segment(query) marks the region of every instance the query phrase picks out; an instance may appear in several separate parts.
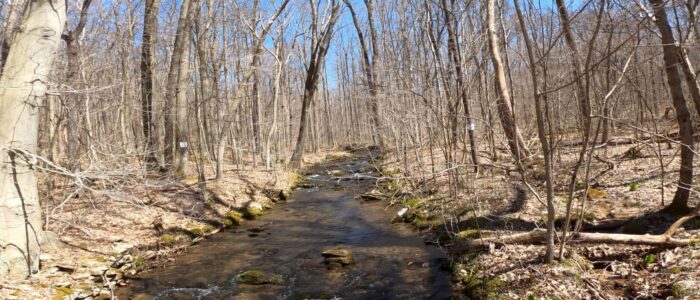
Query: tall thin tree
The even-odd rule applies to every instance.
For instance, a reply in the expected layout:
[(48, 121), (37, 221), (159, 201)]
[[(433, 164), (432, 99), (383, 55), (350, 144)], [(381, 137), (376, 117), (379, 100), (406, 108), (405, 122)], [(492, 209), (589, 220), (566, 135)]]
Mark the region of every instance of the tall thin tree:
[(180, 73), (183, 68), (182, 63), (189, 54), (189, 34), (191, 31), (191, 25), (190, 21), (192, 20), (190, 9), (192, 2), (197, 0), (183, 0), (181, 7), (176, 34), (166, 86), (166, 95), (165, 99), (166, 103), (163, 110), (165, 127), (164, 161), (166, 167), (177, 176), (182, 175), (183, 170), (178, 168), (185, 167), (181, 160), (186, 159), (188, 144), (185, 136), (183, 136), (185, 124), (178, 124), (181, 114), (187, 114), (179, 109), (179, 102), (177, 98), (180, 90), (181, 78), (185, 75)]
[[(296, 145), (289, 164), (291, 168), (296, 169), (300, 167), (307, 137), (309, 113), (317, 89), (318, 83), (323, 67), (333, 33), (336, 22), (340, 14), (340, 4), (335, 0), (331, 0), (329, 5), (332, 5), (330, 14), (326, 23), (325, 29), (320, 33), (320, 37), (316, 37), (318, 33), (316, 28), (312, 28), (312, 34), (313, 36), (311, 46), (312, 49), (309, 64), (306, 69), (306, 79), (305, 79), (300, 122)], [(316, 27), (318, 21), (314, 1), (310, 0), (313, 12), (314, 18), (312, 27)]]
[(527, 158), (530, 154), (515, 121), (511, 104), (511, 97), (507, 82), (503, 63), (501, 59), (499, 45), (499, 39), (496, 31), (497, 29), (495, 20), (496, 16), (495, 9), (495, 0), (487, 0), (487, 34), (492, 63), (494, 67), (498, 98), (497, 103), (499, 115), (504, 132), (508, 140), (511, 152), (515, 160), (521, 160)]
[(676, 120), (679, 126), (679, 131), (681, 142), (681, 161), (678, 184), (672, 203), (666, 209), (673, 212), (688, 212), (688, 199), (693, 180), (694, 139), (693, 132), (694, 131), (686, 99), (683, 92), (682, 83), (679, 66), (683, 64), (684, 55), (673, 34), (666, 12), (665, 5), (666, 1), (660, 0), (648, 0), (653, 10), (655, 23), (659, 30), (661, 37), (666, 76), (669, 90), (673, 106), (676, 112)]
[[(66, 81), (73, 89), (77, 89), (80, 82), (79, 74), (80, 70), (80, 42), (79, 38), (81, 35), (87, 22), (88, 13), (92, 0), (84, 0), (81, 9), (79, 21), (75, 28), (60, 36), (66, 43), (67, 64)], [(77, 93), (66, 103), (67, 111), (67, 128), (68, 142), (67, 146), (68, 156), (68, 168), (73, 171), (80, 168), (78, 155), (79, 135), (80, 112), (83, 100), (81, 95)]]
[(370, 51), (368, 47), (356, 12), (349, 0), (343, 0), (351, 13), (354, 26), (356, 30), (361, 48), (363, 67), (370, 96), (371, 120), (373, 129), (372, 133), (374, 142), (382, 148), (386, 147), (382, 131), (382, 121), (380, 111), (380, 106), (378, 94), (377, 72), (379, 56), (379, 50), (377, 32), (374, 22), (373, 11), (373, 4), (371, 0), (364, 0), (367, 11), (367, 22), (369, 27), (371, 46), (371, 59), (370, 56)]
[(154, 121), (154, 81), (153, 77), (154, 71), (154, 59), (158, 21), (158, 15), (160, 0), (145, 0), (144, 26), (142, 40), (140, 69), (141, 75), (142, 117), (142, 129), (145, 141), (144, 153), (146, 162), (149, 168), (153, 169), (158, 166), (158, 158), (157, 151), (158, 140), (157, 127)]

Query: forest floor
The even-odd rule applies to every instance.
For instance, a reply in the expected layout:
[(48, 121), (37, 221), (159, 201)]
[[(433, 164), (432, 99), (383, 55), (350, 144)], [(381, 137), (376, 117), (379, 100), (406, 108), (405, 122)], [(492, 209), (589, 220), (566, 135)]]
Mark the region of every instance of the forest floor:
[[(67, 199), (44, 200), (45, 229), (47, 233), (47, 243), (42, 247), (41, 262), (41, 271), (23, 282), (11, 284), (0, 280), (0, 299), (111, 299), (116, 286), (125, 284), (129, 276), (172, 259), (177, 254), (206, 237), (251, 218), (260, 213), (259, 208), (266, 209), (285, 196), (286, 191), (293, 186), (295, 175), (280, 166), (271, 171), (266, 171), (264, 167), (238, 169), (233, 165), (227, 165), (222, 180), (214, 180), (213, 168), (207, 168), (207, 182), (208, 200), (203, 202), (196, 175), (180, 180), (172, 180), (148, 178), (133, 179), (117, 184), (115, 180), (93, 182), (85, 189)], [(64, 198), (72, 192), (75, 186), (61, 178), (40, 174), (40, 182), (54, 181), (55, 188), (50, 191), (43, 184), (41, 194)], [(324, 159), (328, 152), (305, 156), (304, 164), (313, 164)], [(193, 163), (188, 174), (196, 174), (195, 167)]]
[[(604, 244), (574, 244), (569, 246), (564, 260), (548, 265), (543, 263), (544, 246), (537, 244), (494, 246), (484, 250), (456, 250), (461, 241), (480, 237), (505, 235), (545, 227), (546, 209), (534, 196), (512, 164), (505, 149), (499, 149), (497, 162), (491, 161), (489, 153), (481, 152), (481, 164), (492, 165), (475, 174), (464, 166), (454, 168), (461, 179), (451, 190), (444, 158), (440, 149), (425, 148), (407, 149), (400, 154), (389, 152), (382, 158), (373, 162), (384, 175), (378, 182), (375, 195), (380, 195), (397, 206), (407, 208), (394, 220), (412, 223), (427, 236), (426, 241), (444, 248), (455, 259), (450, 267), (457, 298), (536, 299), (700, 299), (700, 244), (683, 247), (662, 247)], [(92, 190), (83, 192), (65, 202), (61, 198), (44, 204), (49, 242), (43, 249), (41, 260), (42, 270), (21, 284), (11, 284), (0, 281), (0, 299), (62, 299), (66, 296), (93, 297), (97, 299), (110, 299), (112, 288), (126, 283), (126, 278), (142, 270), (161, 264), (207, 236), (241, 222), (251, 203), (258, 203), (265, 208), (271, 207), (283, 191), (295, 186), (298, 175), (284, 171), (266, 171), (262, 168), (240, 170), (228, 165), (222, 181), (208, 180), (209, 201), (202, 201), (196, 177), (180, 181), (145, 179), (118, 185), (94, 182)], [(601, 220), (628, 219), (633, 220), (604, 232), (639, 234), (657, 234), (662, 232), (678, 217), (657, 212), (674, 197), (679, 161), (677, 144), (646, 142), (624, 143), (634, 137), (619, 135), (610, 140), (619, 141), (597, 149), (591, 164), (590, 181), (593, 188), (587, 198), (584, 219), (591, 224)], [(555, 189), (558, 221), (564, 216), (568, 183), (580, 146), (561, 144), (556, 156)], [(525, 181), (544, 198), (543, 163), (536, 158), (525, 166)], [(700, 235), (700, 219), (690, 221), (675, 234), (676, 238), (697, 239)], [(306, 164), (315, 164), (329, 157), (344, 156), (344, 152), (323, 152), (305, 157)], [(576, 198), (583, 198), (583, 184), (577, 183)], [(57, 183), (55, 194), (69, 194), (67, 183), (62, 191)], [(698, 197), (691, 195), (691, 206), (698, 202)]]
[[(393, 194), (395, 203), (410, 209), (400, 219), (432, 234), (432, 241), (450, 252), (454, 259), (452, 269), (454, 282), (461, 295), (474, 299), (492, 298), (507, 299), (700, 299), (700, 244), (683, 247), (662, 247), (602, 244), (570, 244), (563, 260), (549, 265), (543, 263), (545, 246), (536, 244), (492, 246), (485, 250), (456, 250), (461, 240), (490, 236), (499, 236), (546, 227), (546, 207), (536, 199), (512, 164), (505, 149), (498, 150), (499, 161), (491, 162), (489, 153), (480, 153), (483, 163), (495, 165), (476, 175), (465, 167), (457, 167), (461, 180), (451, 194), (444, 157), (440, 149), (433, 149), (433, 160), (427, 146), (386, 155), (381, 167), (387, 176), (398, 178), (383, 184), (383, 192)], [(679, 165), (679, 147), (674, 144), (647, 142), (626, 143), (634, 136), (617, 136), (610, 140), (619, 142), (597, 149), (591, 165), (590, 178), (591, 189), (585, 203), (584, 219), (590, 223), (613, 219), (631, 219), (622, 225), (600, 232), (638, 234), (660, 234), (679, 217), (658, 212), (664, 204), (669, 204), (675, 192)], [(560, 229), (565, 210), (568, 184), (581, 146), (559, 146), (554, 177), (558, 224)], [(536, 158), (526, 165), (525, 180), (545, 201), (544, 165), (540, 154), (534, 153)], [(700, 220), (696, 217), (678, 231), (673, 237), (696, 240), (700, 237)], [(574, 198), (583, 198), (583, 181), (579, 180)], [(695, 206), (699, 198), (691, 192), (691, 206)], [(665, 173), (661, 171), (660, 161), (663, 161)]]

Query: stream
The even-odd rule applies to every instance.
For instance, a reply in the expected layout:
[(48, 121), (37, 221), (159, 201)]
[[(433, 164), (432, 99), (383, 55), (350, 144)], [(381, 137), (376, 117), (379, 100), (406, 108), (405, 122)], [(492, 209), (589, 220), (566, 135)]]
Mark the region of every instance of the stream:
[[(448, 273), (442, 270), (447, 259), (440, 249), (426, 245), (417, 232), (406, 224), (393, 224), (389, 222), (396, 212), (396, 208), (388, 208), (385, 201), (366, 202), (358, 197), (375, 184), (368, 176), (375, 176), (365, 160), (331, 162), (317, 169), (307, 178), (315, 187), (295, 189), (285, 203), (279, 204), (257, 219), (245, 222), (234, 229), (215, 235), (186, 251), (164, 267), (142, 273), (126, 287), (117, 291), (118, 299), (449, 299), (452, 294)], [(355, 263), (342, 267), (328, 268), (321, 254), (325, 249), (340, 247), (351, 252)], [(272, 274), (274, 282), (256, 285), (240, 282), (241, 273), (252, 270)], [(350, 174), (337, 177), (327, 174)]]

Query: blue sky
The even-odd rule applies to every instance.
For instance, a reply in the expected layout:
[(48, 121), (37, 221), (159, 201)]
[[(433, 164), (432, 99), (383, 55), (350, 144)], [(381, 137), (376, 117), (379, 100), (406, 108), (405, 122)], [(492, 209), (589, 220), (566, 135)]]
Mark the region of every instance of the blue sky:
[[(326, 59), (325, 69), (328, 75), (329, 84), (333, 89), (337, 84), (337, 73), (336, 75), (338, 53), (340, 49), (338, 45), (347, 45), (352, 41), (356, 45), (357, 35), (349, 12), (347, 8), (343, 7), (340, 18), (336, 27), (334, 39)], [(299, 14), (300, 7), (308, 6), (307, 0), (291, 0), (285, 12), (278, 20), (278, 22), (288, 15), (293, 18), (301, 17)], [(178, 8), (182, 0), (163, 0), (161, 4), (160, 15), (160, 23), (165, 24), (171, 16), (177, 19), (177, 15), (170, 16), (171, 10), (167, 9), (174, 3), (177, 3)], [(278, 8), (282, 1), (280, 0), (260, 0), (260, 6), (264, 12), (263, 21), (267, 18)], [(366, 9), (363, 1), (359, 0), (351, 0), (361, 22), (366, 22)], [(555, 0), (531, 0), (540, 9), (544, 9), (555, 10)], [(567, 3), (572, 13), (578, 9), (585, 3), (597, 0), (568, 0)], [(79, 8), (78, 6), (83, 2), (79, 0), (69, 0), (72, 15), (77, 18)], [(105, 8), (111, 7), (116, 0), (96, 0), (92, 6), (101, 6)], [(144, 0), (128, 0), (134, 9), (142, 9)], [(288, 34), (296, 34), (299, 30), (292, 27), (298, 23), (292, 20), (289, 25)], [(273, 48), (273, 43), (272, 36), (268, 36), (266, 42), (268, 47)], [(521, 5), (526, 5), (530, 0), (521, 0)], [(136, 34), (135, 38), (138, 45), (140, 34)], [(381, 0), (375, 0), (375, 5), (381, 5)], [(317, 0), (323, 4), (327, 3), (328, 0)], [(512, 7), (514, 0), (507, 0)], [(126, 9), (126, 5), (122, 3), (122, 9)], [(351, 49), (353, 50), (359, 53), (359, 49)], [(229, 0), (214, 0), (217, 1), (231, 1)], [(248, 3), (252, 3), (252, 0), (248, 0)], [(379, 28), (382, 25), (377, 24)], [(366, 34), (365, 38), (369, 38)]]

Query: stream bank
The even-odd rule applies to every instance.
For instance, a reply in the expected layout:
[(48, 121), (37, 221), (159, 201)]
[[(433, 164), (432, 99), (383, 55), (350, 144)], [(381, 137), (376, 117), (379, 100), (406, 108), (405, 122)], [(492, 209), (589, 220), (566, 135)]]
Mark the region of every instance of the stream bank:
[(116, 291), (120, 299), (334, 299), (447, 299), (451, 297), (450, 273), (444, 271), (448, 259), (440, 249), (426, 245), (411, 226), (389, 222), (397, 213), (383, 201), (367, 201), (361, 196), (375, 185), (377, 175), (365, 156), (357, 155), (351, 157), (333, 157), (308, 169), (286, 202), (280, 204), (260, 217), (242, 224), (231, 231), (213, 236), (188, 250), (163, 267), (139, 274), (127, 287)]

